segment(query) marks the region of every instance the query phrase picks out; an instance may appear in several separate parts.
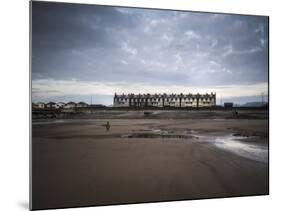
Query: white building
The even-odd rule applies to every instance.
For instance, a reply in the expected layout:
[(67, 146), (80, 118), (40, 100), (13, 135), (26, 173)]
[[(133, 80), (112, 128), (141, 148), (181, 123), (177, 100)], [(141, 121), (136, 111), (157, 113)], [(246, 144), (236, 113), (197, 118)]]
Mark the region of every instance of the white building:
[(58, 102), (58, 104), (57, 102), (55, 106), (57, 109), (62, 108), (66, 105), (65, 104), (64, 102)]
[(216, 105), (216, 93), (206, 94), (167, 94), (163, 94), (130, 94), (126, 95), (124, 94), (119, 95), (115, 94), (113, 99), (114, 107), (173, 107), (177, 108), (192, 107), (198, 108), (199, 107), (211, 107)]
[(48, 102), (50, 103), (45, 104), (45, 108), (49, 108), (50, 109), (56, 108), (56, 103), (52, 102)]
[(39, 103), (36, 103), (36, 107), (40, 109), (44, 109), (45, 107), (45, 103), (41, 102), (37, 102)]
[(88, 104), (84, 102), (81, 102), (77, 103), (76, 107), (80, 108), (87, 107), (88, 107)]
[(74, 102), (69, 102), (63, 106), (65, 107), (63, 108), (75, 108), (76, 107), (76, 103)]

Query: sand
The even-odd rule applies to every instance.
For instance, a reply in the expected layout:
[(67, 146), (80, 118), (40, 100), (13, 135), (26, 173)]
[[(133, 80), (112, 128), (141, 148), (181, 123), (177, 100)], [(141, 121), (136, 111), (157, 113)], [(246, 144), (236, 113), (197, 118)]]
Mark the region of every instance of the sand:
[[(269, 194), (268, 173), (268, 159), (260, 161), (250, 157), (242, 156), (234, 151), (224, 150), (213, 143), (216, 137), (238, 136), (244, 137), (243, 142), (258, 146), (268, 151), (268, 120), (266, 114), (247, 113), (248, 118), (235, 119), (222, 117), (216, 119), (217, 115), (207, 116), (197, 114), (198, 118), (177, 118), (168, 113), (169, 118), (155, 117), (151, 118), (145, 117), (141, 118), (141, 114), (137, 110), (135, 120), (133, 117), (134, 113), (122, 113), (123, 117), (106, 114), (107, 119), (103, 118), (93, 119), (72, 119), (35, 122), (32, 127), (32, 146), (33, 150), (32, 171), (32, 208), (37, 209), (71, 207), (161, 201), (256, 195)], [(108, 132), (104, 126), (107, 120), (112, 126)]]

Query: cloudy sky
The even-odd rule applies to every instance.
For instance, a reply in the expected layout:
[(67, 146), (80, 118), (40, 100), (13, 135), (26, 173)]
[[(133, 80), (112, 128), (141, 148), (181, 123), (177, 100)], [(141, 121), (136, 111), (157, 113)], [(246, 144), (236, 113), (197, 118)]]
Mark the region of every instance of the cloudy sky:
[(93, 95), (93, 103), (112, 104), (112, 96), (116, 93), (196, 93), (217, 92), (217, 102), (232, 101), (236, 103), (242, 103), (252, 101), (261, 101), (261, 93), (268, 94), (268, 17), (256, 16), (245, 16), (205, 13), (142, 9), (73, 4), (32, 2), (32, 98), (33, 102), (64, 101), (82, 101), (89, 102)]

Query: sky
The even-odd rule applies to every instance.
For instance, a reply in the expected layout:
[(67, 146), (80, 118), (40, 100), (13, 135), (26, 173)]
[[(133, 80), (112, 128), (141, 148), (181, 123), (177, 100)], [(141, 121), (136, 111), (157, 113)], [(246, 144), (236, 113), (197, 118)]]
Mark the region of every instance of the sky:
[(268, 86), (268, 18), (264, 16), (247, 16), (223, 14), (133, 8), (115, 7), (95, 5), (40, 2), (34, 1), (32, 5), (32, 102), (84, 101), (90, 103), (92, 97), (92, 103), (108, 105), (112, 104), (114, 93), (187, 93), (204, 93), (217, 92), (217, 103), (228, 101), (240, 104), (255, 101), (267, 100)]

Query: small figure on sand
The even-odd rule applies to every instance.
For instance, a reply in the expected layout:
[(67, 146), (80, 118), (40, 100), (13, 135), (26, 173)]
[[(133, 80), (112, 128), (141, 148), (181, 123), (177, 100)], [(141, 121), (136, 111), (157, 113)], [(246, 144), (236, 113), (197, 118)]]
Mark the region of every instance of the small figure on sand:
[(236, 109), (233, 111), (233, 116), (237, 118), (238, 117), (238, 113)]
[(105, 126), (107, 131), (111, 130), (110, 129), (110, 124), (108, 120)]

